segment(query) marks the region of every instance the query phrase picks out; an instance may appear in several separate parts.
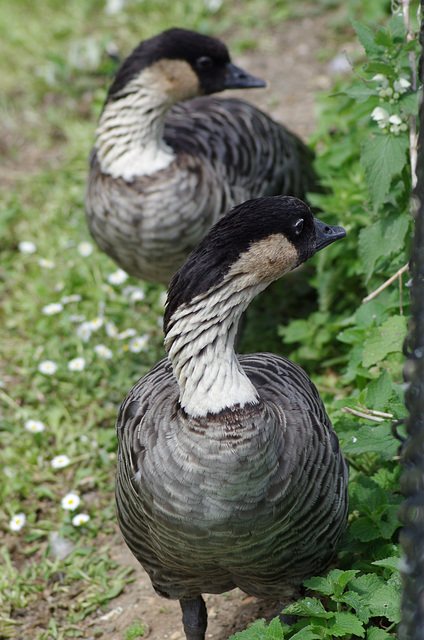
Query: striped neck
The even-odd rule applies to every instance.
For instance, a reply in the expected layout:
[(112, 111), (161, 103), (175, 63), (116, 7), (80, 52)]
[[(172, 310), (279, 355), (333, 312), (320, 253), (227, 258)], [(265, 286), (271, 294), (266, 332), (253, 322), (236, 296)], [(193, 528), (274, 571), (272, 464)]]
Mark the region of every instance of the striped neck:
[(194, 300), (177, 308), (170, 320), (165, 340), (165, 344), (180, 391), (180, 405), (190, 415), (196, 418), (205, 417), (208, 413), (215, 414), (225, 409), (242, 408), (249, 404), (256, 404), (260, 401), (257, 391), (241, 367), (234, 351), (234, 343), (241, 315), (255, 295), (266, 286), (257, 285), (246, 290), (232, 286), (224, 280), (219, 286), (203, 295), (196, 296)]
[(117, 178), (122, 178), (127, 181), (132, 181), (136, 176), (149, 175), (167, 167), (173, 161), (175, 156), (173, 151), (163, 140), (164, 119), (171, 104), (165, 95), (157, 91), (156, 87), (150, 88), (141, 83), (138, 78), (125, 87), (125, 94), (119, 98), (106, 103), (97, 128), (95, 145), (102, 172)]

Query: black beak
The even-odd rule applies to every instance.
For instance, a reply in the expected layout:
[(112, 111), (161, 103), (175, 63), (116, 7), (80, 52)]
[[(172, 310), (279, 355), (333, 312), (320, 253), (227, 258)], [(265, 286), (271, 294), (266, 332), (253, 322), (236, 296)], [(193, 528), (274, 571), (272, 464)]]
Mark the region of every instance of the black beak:
[(266, 85), (265, 81), (249, 74), (240, 68), (231, 63), (226, 64), (227, 74), (224, 85), (224, 89), (258, 88), (267, 86)]
[(339, 226), (330, 226), (316, 218), (314, 219), (316, 234), (316, 252), (324, 248), (334, 242), (346, 236), (346, 232), (344, 228)]

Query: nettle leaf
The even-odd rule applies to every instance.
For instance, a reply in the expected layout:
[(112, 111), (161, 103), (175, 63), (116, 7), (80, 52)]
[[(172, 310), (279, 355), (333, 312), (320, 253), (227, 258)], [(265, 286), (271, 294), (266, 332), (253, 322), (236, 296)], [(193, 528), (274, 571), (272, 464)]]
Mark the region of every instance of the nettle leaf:
[(380, 26), (379, 26), (375, 34), (375, 36), (374, 40), (375, 44), (386, 47), (389, 47), (393, 45), (393, 39), (388, 31)]
[(369, 594), (370, 598), (369, 605), (372, 616), (383, 616), (392, 622), (398, 623), (401, 619), (400, 606), (400, 590), (397, 584), (395, 584), (389, 580), (375, 591)]
[(281, 640), (284, 636), (281, 622), (279, 617), (275, 617), (269, 624), (268, 626), (266, 638), (272, 640)]
[(357, 102), (360, 103), (364, 102), (370, 98), (374, 96), (378, 96), (378, 90), (370, 87), (367, 84), (364, 83), (360, 84), (356, 84), (349, 87), (341, 93), (343, 93)]
[(389, 64), (382, 62), (375, 62), (375, 61), (364, 65), (365, 70), (370, 73), (377, 74), (381, 74), (387, 76), (391, 76), (393, 73), (393, 67)]
[(352, 25), (356, 33), (359, 40), (366, 52), (370, 57), (374, 57), (379, 55), (382, 51), (382, 47), (375, 43), (375, 35), (372, 29), (353, 20)]
[(333, 587), (334, 595), (338, 596), (342, 594), (345, 588), (348, 583), (359, 571), (355, 570), (350, 570), (344, 571), (337, 569), (333, 569), (335, 570), (330, 571), (327, 577)]
[(369, 620), (371, 616), (369, 609), (362, 596), (357, 593), (353, 591), (348, 591), (340, 597), (339, 601), (345, 603), (350, 607), (355, 610), (355, 614), (359, 620), (366, 624)]
[(374, 267), (378, 259), (382, 257), (387, 257), (393, 253), (397, 253), (404, 248), (404, 240), (409, 227), (410, 222), (407, 216), (392, 215), (377, 222), (365, 228), (361, 229), (359, 236), (359, 252), (366, 280), (367, 282), (374, 271)]
[(333, 616), (329, 621), (329, 627), (332, 636), (340, 637), (349, 634), (353, 634), (361, 637), (365, 637), (365, 631), (362, 622), (353, 614), (346, 612), (338, 612), (333, 614)]
[(409, 114), (416, 115), (418, 114), (418, 110), (419, 90), (404, 93), (399, 99), (399, 105), (403, 111)]
[(393, 385), (390, 377), (387, 371), (385, 369), (378, 378), (370, 382), (367, 388), (366, 397), (366, 407), (372, 409), (382, 411), (385, 405), (393, 394)]
[(303, 584), (308, 588), (314, 591), (316, 591), (325, 595), (329, 595), (333, 593), (333, 588), (330, 582), (327, 578), (323, 577), (313, 577), (304, 581)]
[(309, 624), (296, 633), (292, 637), (291, 635), (291, 640), (319, 640), (327, 636), (325, 633), (318, 633), (314, 630), (313, 626)]
[(320, 600), (316, 598), (311, 598), (307, 597), (294, 603), (287, 606), (282, 612), (294, 615), (319, 617), (325, 619), (332, 615), (326, 611)]
[(372, 564), (379, 566), (382, 566), (393, 570), (399, 572), (400, 570), (401, 558), (397, 556), (391, 556), (391, 557), (380, 560), (374, 561)]
[(375, 627), (370, 627), (367, 631), (367, 637), (366, 635), (367, 640), (393, 640), (393, 635), (388, 633), (382, 629)]
[[(280, 622), (280, 635), (268, 635), (269, 629), (274, 621), (272, 621), (268, 628), (265, 619), (259, 619), (254, 622), (245, 630), (241, 632), (238, 632), (229, 638), (229, 640), (283, 640), (284, 637)], [(277, 628), (273, 625), (271, 629), (271, 634), (273, 634)]]
[(399, 443), (392, 435), (389, 422), (384, 422), (374, 426), (368, 425), (364, 425), (360, 427), (353, 434), (352, 431), (343, 443), (343, 451), (348, 454), (357, 455), (372, 452), (377, 453), (382, 460), (391, 460), (397, 454)]
[(407, 157), (406, 153), (409, 147), (409, 140), (406, 133), (397, 135), (380, 133), (376, 133), (375, 135), (364, 140), (361, 146), (361, 162), (364, 166), (371, 197), (375, 205), (381, 204), (389, 191), (391, 181), (394, 176), (400, 174), (407, 161)]
[(401, 352), (407, 329), (407, 324), (405, 316), (396, 315), (387, 320), (380, 326), (372, 330), (371, 335), (364, 341), (363, 358), (363, 366), (367, 368), (380, 362), (390, 353)]

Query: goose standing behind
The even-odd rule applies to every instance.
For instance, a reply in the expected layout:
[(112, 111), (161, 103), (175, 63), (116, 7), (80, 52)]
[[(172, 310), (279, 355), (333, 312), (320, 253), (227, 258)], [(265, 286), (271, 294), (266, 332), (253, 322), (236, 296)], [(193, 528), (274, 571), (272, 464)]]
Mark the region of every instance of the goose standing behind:
[(132, 388), (123, 403), (117, 420), (118, 452), (116, 498), (118, 521), (127, 545), (148, 573), (158, 595), (180, 600), (187, 640), (204, 640), (207, 618), (202, 592), (219, 593), (238, 587), (252, 596), (283, 600), (297, 591), (304, 579), (327, 568), (346, 524), (348, 508), (348, 469), (337, 438), (317, 390), (303, 370), (285, 358), (269, 353), (236, 356), (233, 345), (240, 315), (259, 291), (346, 233), (341, 227), (330, 227), (315, 219), (307, 206), (295, 197), (262, 197), (237, 206), (214, 226), (170, 283), (165, 318), (165, 346), (169, 354)]
[(122, 64), (109, 91), (97, 129), (86, 194), (86, 211), (90, 230), (99, 247), (128, 273), (144, 280), (166, 284), (215, 222), (234, 205), (258, 196), (285, 194), (303, 198), (306, 192), (316, 188), (316, 176), (312, 167), (313, 153), (299, 138), (249, 103), (234, 99), (216, 99), (208, 95), (226, 89), (264, 87), (265, 83), (231, 64), (226, 46), (217, 39), (182, 29), (171, 29), (141, 43)]

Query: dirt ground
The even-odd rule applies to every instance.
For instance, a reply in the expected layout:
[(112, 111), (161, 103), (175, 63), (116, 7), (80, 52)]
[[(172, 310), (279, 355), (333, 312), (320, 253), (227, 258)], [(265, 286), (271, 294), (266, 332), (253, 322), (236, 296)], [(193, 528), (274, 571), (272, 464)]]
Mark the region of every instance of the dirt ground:
[[(250, 51), (234, 59), (234, 63), (267, 80), (267, 89), (231, 92), (236, 96), (251, 101), (304, 138), (311, 134), (315, 128), (314, 108), (316, 92), (330, 89), (333, 76), (342, 65), (346, 71), (348, 67), (342, 52), (335, 49), (329, 60), (320, 63), (318, 53), (324, 46), (328, 46), (328, 17), (322, 17), (285, 22), (269, 34), (267, 42), (262, 44), (260, 53)], [(136, 568), (136, 578), (121, 595), (109, 604), (109, 613), (86, 621), (85, 637), (94, 640), (101, 629), (103, 640), (123, 640), (125, 629), (137, 621), (146, 625), (145, 637), (151, 640), (179, 640), (184, 638), (179, 603), (162, 599), (156, 595), (147, 576), (124, 544), (120, 541), (114, 549), (113, 556), (123, 566), (132, 566)], [(208, 626), (206, 637), (215, 640), (226, 640), (231, 635), (246, 628), (249, 623), (258, 618), (272, 619), (281, 609), (277, 603), (259, 601), (237, 590), (219, 596), (205, 595), (208, 612)]]

